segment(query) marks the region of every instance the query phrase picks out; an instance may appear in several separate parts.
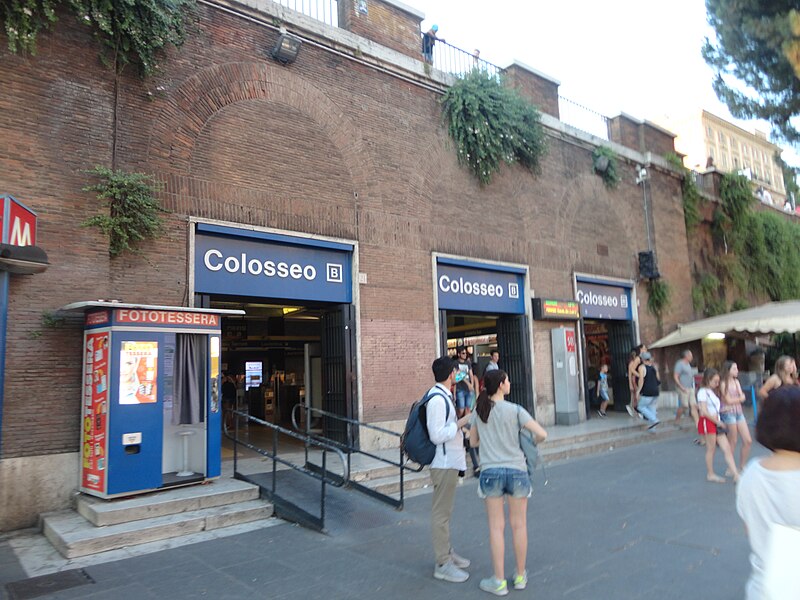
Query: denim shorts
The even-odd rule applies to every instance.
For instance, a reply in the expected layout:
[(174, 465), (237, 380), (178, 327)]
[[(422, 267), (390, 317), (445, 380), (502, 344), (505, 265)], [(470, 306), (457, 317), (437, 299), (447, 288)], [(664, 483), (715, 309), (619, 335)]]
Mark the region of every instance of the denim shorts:
[(470, 408), (471, 398), (471, 392), (466, 389), (462, 389), (456, 388), (456, 409), (461, 410), (466, 408)]
[(720, 417), (723, 423), (727, 425), (734, 425), (738, 422), (745, 422), (746, 420), (744, 414), (740, 413), (721, 413)]
[(511, 496), (515, 498), (526, 498), (531, 496), (532, 490), (530, 479), (526, 471), (506, 468), (491, 468), (480, 471), (478, 495), (481, 498)]

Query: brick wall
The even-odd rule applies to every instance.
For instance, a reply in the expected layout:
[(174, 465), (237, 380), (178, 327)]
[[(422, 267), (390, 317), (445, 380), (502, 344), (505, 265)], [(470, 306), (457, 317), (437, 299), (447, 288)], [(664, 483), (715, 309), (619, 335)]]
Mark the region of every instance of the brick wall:
[(420, 24), (424, 17), (421, 13), (398, 3), (379, 0), (338, 0), (339, 26), (358, 35), (417, 59), (421, 59), (421, 45)]
[(539, 108), (542, 113), (559, 118), (559, 109), (558, 94), (559, 82), (549, 78), (518, 62), (514, 62), (505, 69), (505, 74), (510, 85), (516, 89)]
[[(142, 253), (109, 260), (104, 237), (78, 225), (101, 208), (91, 194), (80, 191), (88, 181), (81, 171), (96, 164), (110, 165), (114, 135), (114, 78), (97, 60), (98, 50), (85, 31), (65, 15), (41, 41), (38, 56), (21, 58), (9, 55), (0, 39), (0, 78), (4, 83), (0, 168), (6, 189), (39, 213), (39, 240), (54, 264), (42, 275), (12, 278), (2, 457), (76, 451), (79, 423), (81, 326), (73, 322), (56, 329), (41, 327), (41, 314), (72, 301), (117, 297), (128, 302), (185, 305), (188, 301), (188, 220), (189, 216), (358, 240), (360, 269), (369, 279), (360, 289), (362, 418), (370, 422), (405, 418), (408, 404), (431, 379), (430, 364), (435, 352), (431, 251), (530, 265), (532, 286), (540, 296), (572, 298), (572, 272), (636, 279), (636, 253), (646, 246), (640, 187), (633, 184), (634, 164), (621, 160), (624, 182), (611, 192), (592, 171), (591, 148), (584, 143), (554, 135), (538, 178), (517, 166), (505, 167), (490, 186), (482, 187), (458, 163), (440, 119), (438, 94), (307, 43), (294, 64), (285, 67), (265, 58), (264, 50), (275, 43), (277, 32), (200, 4), (196, 29), (184, 47), (163, 59), (160, 74), (144, 82), (128, 74), (120, 77), (116, 135), (118, 167), (152, 173), (165, 185), (159, 197), (167, 211), (165, 235), (144, 246)], [(681, 283), (689, 271), (677, 178), (662, 173), (655, 177), (656, 241), (663, 272)], [(536, 322), (534, 332), (537, 411), (552, 411), (549, 331)], [(385, 373), (401, 362), (405, 386), (386, 381)], [(683, 303), (668, 318), (685, 321)], [(652, 327), (643, 309), (640, 313), (650, 336)]]

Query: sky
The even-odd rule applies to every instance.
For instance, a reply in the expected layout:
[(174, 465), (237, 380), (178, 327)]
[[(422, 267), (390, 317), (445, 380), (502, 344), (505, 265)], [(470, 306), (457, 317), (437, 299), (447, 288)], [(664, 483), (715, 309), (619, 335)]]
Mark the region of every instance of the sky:
[[(559, 94), (607, 116), (623, 113), (662, 124), (695, 110), (705, 109), (752, 132), (756, 128), (769, 133), (770, 125), (762, 121), (745, 121), (732, 118), (726, 106), (718, 100), (711, 86), (713, 75), (700, 54), (704, 39), (714, 33), (707, 23), (704, 0), (671, 0), (667, 2), (643, 2), (639, 0), (493, 0), (403, 0), (426, 15), (421, 28), (426, 32), (434, 22), (439, 26), (438, 35), (449, 43), (468, 51), (480, 49), (480, 57), (504, 68), (515, 59), (561, 82)], [(784, 160), (800, 167), (800, 156), (785, 144), (781, 144), (785, 149)]]

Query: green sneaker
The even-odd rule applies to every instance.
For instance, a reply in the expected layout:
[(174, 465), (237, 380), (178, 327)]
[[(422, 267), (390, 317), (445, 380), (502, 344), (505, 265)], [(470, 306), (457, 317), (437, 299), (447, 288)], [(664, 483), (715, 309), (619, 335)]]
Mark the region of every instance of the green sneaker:
[(513, 586), (515, 590), (523, 590), (526, 588), (528, 580), (527, 579), (527, 570), (520, 574), (516, 575), (513, 580)]
[(491, 593), (497, 596), (504, 596), (509, 593), (506, 579), (500, 581), (493, 576), (481, 580), (479, 586), (481, 590)]

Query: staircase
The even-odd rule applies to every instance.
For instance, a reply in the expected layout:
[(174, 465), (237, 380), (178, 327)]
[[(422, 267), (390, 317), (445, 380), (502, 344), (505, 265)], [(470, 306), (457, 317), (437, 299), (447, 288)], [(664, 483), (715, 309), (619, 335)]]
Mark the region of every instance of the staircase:
[[(601, 430), (580, 433), (552, 436), (540, 447), (540, 460), (547, 464), (578, 457), (606, 452), (628, 446), (667, 438), (678, 434), (684, 429), (671, 423), (661, 423), (656, 431), (648, 431), (646, 422), (623, 419), (617, 424), (610, 423)], [(400, 488), (400, 481), (397, 467), (366, 466), (351, 473), (351, 478), (366, 486), (386, 494), (399, 498)], [(410, 496), (416, 495), (432, 485), (427, 466), (419, 474), (407, 470), (404, 477), (404, 495)], [(466, 479), (472, 478), (471, 462), (467, 455), (467, 466)]]
[(184, 487), (116, 500), (104, 500), (81, 494), (77, 500), (76, 510), (61, 511), (42, 515), (42, 531), (53, 546), (66, 558), (75, 558), (130, 546), (147, 543), (269, 518), (274, 514), (272, 505), (260, 499), (258, 486), (233, 479), (219, 479), (207, 484)]

